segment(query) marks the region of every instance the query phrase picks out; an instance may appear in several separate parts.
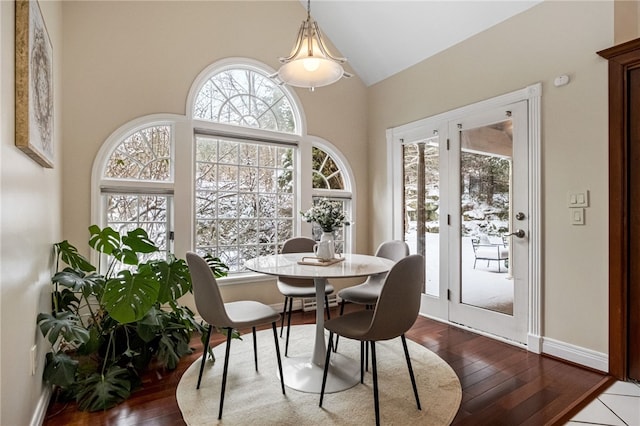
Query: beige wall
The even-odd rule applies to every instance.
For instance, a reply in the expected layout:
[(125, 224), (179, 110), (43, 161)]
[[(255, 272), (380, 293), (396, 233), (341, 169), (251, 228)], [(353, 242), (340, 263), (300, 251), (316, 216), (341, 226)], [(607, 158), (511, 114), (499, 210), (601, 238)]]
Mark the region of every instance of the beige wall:
[[(62, 149), (61, 106), (62, 22), (60, 2), (39, 2), (53, 46), (54, 56), (54, 68), (55, 120), (54, 125), (55, 165), (54, 169), (44, 169), (15, 147), (14, 130), (14, 1), (0, 1), (0, 8), (0, 124), (0, 320), (0, 425), (28, 425), (38, 408), (46, 410), (47, 399), (43, 399), (42, 373), (44, 362), (44, 355), (48, 348), (36, 326), (37, 313), (50, 310), (51, 244), (61, 239), (61, 195)], [(30, 372), (30, 348), (37, 343), (38, 367), (34, 376)]]
[(640, 35), (640, 2), (627, 0), (615, 0), (614, 9), (614, 21), (615, 25), (614, 40), (615, 44), (619, 44), (636, 38)]
[[(220, 2), (96, 2), (65, 2), (63, 6), (65, 58), (63, 66), (64, 110), (63, 129), (65, 138), (64, 157), (69, 159), (69, 167), (65, 168), (63, 176), (63, 229), (65, 238), (84, 250), (90, 223), (90, 180), (92, 164), (101, 145), (114, 130), (135, 118), (154, 113), (185, 114), (186, 97), (195, 78), (207, 66), (225, 57), (249, 57), (277, 69), (279, 65), (278, 58), (289, 53), (300, 25), (307, 14), (298, 1)], [(368, 247), (367, 182), (366, 141), (366, 88), (357, 77), (312, 92), (305, 89), (296, 89), (306, 115), (308, 133), (326, 139), (337, 147), (350, 161), (358, 192), (356, 220), (358, 227), (356, 246), (361, 252)], [(226, 286), (223, 291), (229, 300), (245, 297), (247, 293), (266, 303), (283, 303), (274, 283), (246, 286)]]
[[(545, 2), (371, 88), (369, 106), (370, 170), (386, 170), (385, 129), (523, 88), (537, 82), (542, 82), (542, 155), (543, 215), (542, 219), (543, 275), (543, 336), (602, 353), (608, 353), (608, 180), (607, 63), (594, 52), (613, 45), (613, 4), (609, 2)], [(586, 226), (570, 226), (566, 199), (568, 191), (580, 188), (590, 189), (591, 206), (586, 210)], [(371, 197), (372, 209), (372, 242), (380, 241), (390, 236), (387, 210), (381, 208), (387, 195), (374, 192)], [(385, 187), (385, 173), (370, 174), (371, 187)], [(572, 78), (569, 85), (557, 88), (553, 84), (554, 77), (566, 73)]]

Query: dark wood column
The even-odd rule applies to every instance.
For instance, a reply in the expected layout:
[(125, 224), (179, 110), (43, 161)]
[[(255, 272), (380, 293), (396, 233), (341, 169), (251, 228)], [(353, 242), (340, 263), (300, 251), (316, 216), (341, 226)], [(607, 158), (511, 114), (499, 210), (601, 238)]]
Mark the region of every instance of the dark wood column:
[(640, 224), (639, 216), (640, 200), (640, 38), (599, 52), (599, 55), (609, 60), (609, 369), (611, 374), (622, 381), (631, 378), (640, 379)]

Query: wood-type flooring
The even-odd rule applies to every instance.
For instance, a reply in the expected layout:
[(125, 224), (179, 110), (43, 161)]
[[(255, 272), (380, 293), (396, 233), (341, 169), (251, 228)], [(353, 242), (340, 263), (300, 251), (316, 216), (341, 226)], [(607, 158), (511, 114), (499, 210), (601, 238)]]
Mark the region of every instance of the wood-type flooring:
[[(447, 362), (459, 377), (463, 391), (462, 404), (452, 425), (488, 425), (497, 426), (536, 425), (562, 425), (610, 384), (614, 380), (600, 372), (593, 371), (555, 359), (530, 353), (523, 349), (482, 336), (463, 329), (425, 318), (419, 317), (414, 325), (407, 333), (407, 337), (431, 350)], [(194, 353), (184, 358), (175, 371), (148, 371), (143, 378), (143, 385), (127, 401), (107, 411), (90, 413), (77, 411), (74, 405), (51, 402), (43, 426), (101, 425), (185, 425), (176, 401), (175, 390), (182, 374), (202, 353), (202, 345), (198, 336), (192, 339)], [(315, 323), (315, 312), (298, 311), (293, 314), (292, 324)], [(223, 335), (212, 336), (211, 342), (213, 346), (224, 341)], [(424, 404), (428, 404), (428, 395), (424, 395)], [(331, 314), (339, 315), (335, 307)], [(349, 310), (360, 308), (349, 306)]]

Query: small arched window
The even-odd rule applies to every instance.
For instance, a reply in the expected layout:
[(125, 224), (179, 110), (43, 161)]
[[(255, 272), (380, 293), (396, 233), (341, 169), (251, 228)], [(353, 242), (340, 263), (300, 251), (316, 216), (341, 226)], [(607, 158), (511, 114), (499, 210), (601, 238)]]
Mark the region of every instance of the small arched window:
[[(333, 157), (330, 153), (317, 146), (312, 146), (312, 186), (313, 200), (314, 204), (321, 199), (325, 199), (338, 208), (344, 213), (346, 217), (349, 217), (351, 212), (351, 192), (343, 176), (343, 171), (339, 161)], [(343, 252), (348, 249), (346, 242), (347, 231), (343, 228), (339, 228), (334, 231), (337, 252)], [(312, 231), (314, 238), (318, 240), (323, 231), (318, 224), (312, 224)]]
[(168, 182), (172, 180), (171, 167), (171, 147), (172, 131), (170, 125), (154, 125), (139, 130), (125, 138), (114, 150), (108, 160), (104, 173), (104, 178), (121, 179), (131, 179)]
[(218, 72), (206, 80), (196, 95), (193, 107), (193, 118), (245, 127), (288, 133), (297, 133), (298, 131), (292, 104), (280, 86), (274, 83), (269, 77), (249, 68), (236, 67)]
[(172, 201), (174, 189), (173, 184), (173, 126), (168, 123), (149, 124), (118, 137), (113, 141), (114, 147), (105, 159), (100, 182), (100, 191), (103, 207), (103, 226), (110, 226), (121, 234), (139, 227), (145, 230), (163, 252), (170, 251), (170, 227)]

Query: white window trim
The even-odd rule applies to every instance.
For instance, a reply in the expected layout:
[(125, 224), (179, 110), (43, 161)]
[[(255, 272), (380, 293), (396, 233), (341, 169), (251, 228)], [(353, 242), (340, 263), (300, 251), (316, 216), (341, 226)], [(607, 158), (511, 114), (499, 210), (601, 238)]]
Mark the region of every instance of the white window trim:
[[(129, 190), (134, 187), (141, 187), (140, 182), (146, 188), (157, 187), (166, 190), (171, 190), (174, 186), (174, 182), (152, 182), (119, 180), (111, 178), (103, 178), (104, 169), (107, 162), (114, 150), (119, 146), (123, 139), (143, 129), (156, 125), (168, 125), (173, 127), (178, 123), (185, 120), (184, 116), (173, 114), (154, 114), (140, 117), (126, 123), (114, 131), (105, 141), (100, 148), (93, 162), (91, 178), (91, 224), (98, 224), (101, 226), (106, 222), (104, 207), (101, 201), (101, 188), (106, 187), (115, 189), (120, 188)], [(176, 140), (171, 140), (172, 154), (175, 158), (175, 150)], [(171, 172), (171, 176), (175, 179), (175, 167)], [(174, 132), (172, 137), (175, 138), (175, 130)]]
[[(173, 230), (176, 236), (173, 245), (173, 251), (179, 255), (195, 248), (195, 213), (193, 208), (185, 209), (178, 206), (194, 205), (194, 181), (195, 173), (194, 138), (197, 130), (210, 131), (241, 139), (254, 138), (269, 141), (290, 143), (298, 146), (296, 214), (305, 206), (311, 205), (313, 195), (340, 198), (350, 198), (352, 219), (356, 217), (356, 192), (354, 174), (345, 156), (332, 143), (318, 136), (307, 135), (306, 119), (302, 104), (296, 93), (287, 86), (280, 86), (292, 103), (297, 133), (281, 133), (268, 130), (218, 123), (192, 118), (193, 102), (203, 84), (214, 74), (233, 67), (243, 66), (269, 76), (276, 71), (258, 61), (246, 58), (225, 58), (206, 67), (195, 79), (187, 95), (186, 115), (162, 113), (142, 116), (123, 124), (110, 135), (101, 146), (93, 162), (91, 178), (91, 223), (103, 226), (106, 221), (101, 188), (105, 187), (115, 191), (130, 192), (141, 187), (140, 193), (144, 191), (173, 194)], [(104, 168), (114, 149), (128, 136), (153, 125), (172, 125), (172, 182), (152, 182), (103, 178)], [(311, 155), (312, 145), (330, 154), (341, 170), (347, 191), (329, 191), (302, 189), (303, 182), (311, 184)], [(273, 277), (247, 272), (220, 279), (221, 285), (230, 285), (261, 282), (272, 283)], [(311, 224), (296, 219), (295, 235), (311, 235)], [(345, 231), (345, 236), (351, 252), (355, 252), (355, 224)]]

